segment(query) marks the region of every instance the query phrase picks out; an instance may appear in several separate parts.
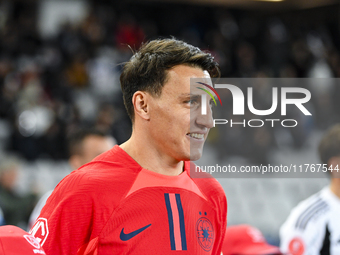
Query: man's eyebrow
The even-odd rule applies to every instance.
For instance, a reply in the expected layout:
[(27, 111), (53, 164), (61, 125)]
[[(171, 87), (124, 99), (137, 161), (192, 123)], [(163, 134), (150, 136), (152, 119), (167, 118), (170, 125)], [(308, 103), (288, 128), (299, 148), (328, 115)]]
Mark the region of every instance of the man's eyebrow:
[(192, 95), (189, 93), (183, 93), (178, 96), (183, 97), (188, 97)]
[(188, 93), (184, 93), (179, 96), (182, 98), (189, 98), (187, 97), (194, 98), (199, 98), (202, 96), (200, 95)]

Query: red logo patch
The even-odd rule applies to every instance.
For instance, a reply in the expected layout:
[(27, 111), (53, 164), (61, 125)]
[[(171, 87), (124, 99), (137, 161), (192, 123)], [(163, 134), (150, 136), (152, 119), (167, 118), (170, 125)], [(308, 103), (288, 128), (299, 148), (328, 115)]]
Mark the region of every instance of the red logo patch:
[(301, 255), (303, 254), (305, 250), (305, 246), (303, 240), (301, 238), (295, 237), (297, 238), (292, 239), (289, 244), (289, 250), (290, 254), (295, 255)]
[(49, 233), (47, 219), (43, 218), (38, 218), (29, 233), (35, 237), (36, 239), (40, 244), (42, 246), (46, 240)]

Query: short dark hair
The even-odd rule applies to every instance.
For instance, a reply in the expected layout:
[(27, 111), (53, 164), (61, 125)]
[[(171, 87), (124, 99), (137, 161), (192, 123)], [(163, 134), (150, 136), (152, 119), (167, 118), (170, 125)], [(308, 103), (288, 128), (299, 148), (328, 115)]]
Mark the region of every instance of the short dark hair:
[(167, 79), (167, 71), (175, 66), (183, 64), (194, 67), (198, 67), (209, 72), (209, 73), (212, 78), (221, 76), (218, 63), (214, 61), (214, 57), (209, 53), (201, 51), (200, 49), (182, 41), (172, 38), (170, 39), (163, 39), (153, 40), (141, 46), (141, 48), (131, 57), (130, 61), (126, 62), (120, 77), (121, 88), (123, 93), (124, 103), (130, 118), (133, 122), (134, 116), (134, 112), (132, 98), (136, 91), (144, 91), (148, 92), (154, 96), (160, 96), (164, 85)]
[(340, 124), (337, 124), (329, 129), (325, 134), (321, 140), (319, 144), (319, 153), (321, 160), (323, 164), (328, 164), (329, 160), (333, 157), (337, 157), (338, 155), (340, 158)]
[(68, 144), (69, 156), (77, 155), (81, 155), (83, 152), (83, 142), (87, 137), (92, 136), (105, 137), (108, 135), (107, 134), (99, 130), (90, 128), (84, 128), (79, 130), (75, 131), (69, 135), (68, 140)]

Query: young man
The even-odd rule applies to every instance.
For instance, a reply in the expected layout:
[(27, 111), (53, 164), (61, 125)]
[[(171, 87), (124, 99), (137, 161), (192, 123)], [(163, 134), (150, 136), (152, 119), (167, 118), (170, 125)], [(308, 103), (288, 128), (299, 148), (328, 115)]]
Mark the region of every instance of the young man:
[(204, 142), (213, 123), (211, 110), (209, 106), (206, 115), (201, 115), (200, 96), (205, 92), (196, 88), (190, 91), (190, 78), (209, 78), (219, 75), (218, 66), (211, 55), (203, 52), (197, 48), (175, 39), (153, 40), (146, 44), (125, 64), (121, 76), (121, 84), (125, 105), (133, 123), (133, 130), (130, 140), (99, 156), (64, 179), (55, 189), (31, 231), (40, 242), (49, 255), (96, 254), (179, 254), (209, 254), (220, 255), (226, 226), (226, 217), (227, 203), (223, 190), (217, 181), (211, 178), (191, 178), (189, 172), (194, 165), (189, 161), (200, 158)]
[(316, 194), (298, 204), (292, 211), (285, 223), (282, 226), (280, 230), (281, 246), (282, 252), (294, 255), (315, 255), (340, 254), (340, 169), (340, 123), (331, 128), (323, 137), (319, 145), (319, 152), (322, 162), (329, 170), (331, 177), (330, 186), (326, 187)]
[[(76, 170), (83, 165), (89, 162), (97, 156), (107, 151), (117, 144), (115, 140), (112, 136), (109, 136), (102, 132), (95, 129), (82, 129), (75, 132), (70, 136), (68, 144), (69, 152), (69, 164), (72, 170)], [(48, 198), (54, 190), (50, 190), (43, 195), (38, 202), (35, 207), (30, 216), (28, 224), (30, 230), (38, 217)]]

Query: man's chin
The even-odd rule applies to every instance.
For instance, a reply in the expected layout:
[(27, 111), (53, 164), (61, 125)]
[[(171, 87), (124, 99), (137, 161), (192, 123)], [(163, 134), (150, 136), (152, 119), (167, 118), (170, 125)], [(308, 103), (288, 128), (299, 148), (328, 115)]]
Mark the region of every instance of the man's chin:
[(190, 161), (196, 161), (200, 159), (202, 155), (202, 150), (197, 150), (197, 149), (195, 150), (191, 150), (190, 155)]

